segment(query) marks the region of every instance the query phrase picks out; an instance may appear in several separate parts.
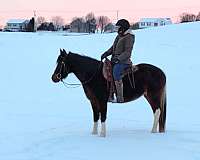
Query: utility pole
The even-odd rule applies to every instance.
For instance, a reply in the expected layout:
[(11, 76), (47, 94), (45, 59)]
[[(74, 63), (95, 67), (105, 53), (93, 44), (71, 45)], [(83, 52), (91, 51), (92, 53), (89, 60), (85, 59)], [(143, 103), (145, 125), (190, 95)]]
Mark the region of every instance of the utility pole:
[(119, 11), (118, 9), (117, 12), (117, 20), (118, 22)]
[(34, 32), (38, 31), (37, 30), (36, 17), (36, 11), (34, 9), (33, 13), (34, 11)]

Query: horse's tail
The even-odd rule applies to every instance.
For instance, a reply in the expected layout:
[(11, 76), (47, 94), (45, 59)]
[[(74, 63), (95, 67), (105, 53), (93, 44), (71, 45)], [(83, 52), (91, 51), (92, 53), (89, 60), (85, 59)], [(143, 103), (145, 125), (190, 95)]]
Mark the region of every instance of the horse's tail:
[(161, 98), (160, 104), (161, 112), (159, 120), (159, 132), (165, 132), (166, 117), (166, 108), (167, 104), (166, 89), (166, 83), (163, 89), (161, 95), (162, 93)]

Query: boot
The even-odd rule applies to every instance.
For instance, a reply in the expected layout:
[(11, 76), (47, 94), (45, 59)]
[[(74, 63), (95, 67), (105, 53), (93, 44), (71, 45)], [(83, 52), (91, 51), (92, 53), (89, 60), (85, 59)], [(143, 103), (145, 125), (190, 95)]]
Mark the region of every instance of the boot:
[(117, 103), (123, 103), (124, 102), (123, 91), (123, 84), (122, 80), (118, 80), (120, 81), (115, 81), (116, 90), (117, 94)]

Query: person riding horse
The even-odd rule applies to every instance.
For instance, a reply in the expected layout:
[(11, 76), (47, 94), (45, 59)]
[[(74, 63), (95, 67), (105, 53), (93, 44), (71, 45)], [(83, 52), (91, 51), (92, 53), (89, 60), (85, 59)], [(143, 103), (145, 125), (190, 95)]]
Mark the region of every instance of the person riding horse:
[(123, 84), (121, 75), (125, 69), (129, 67), (132, 64), (131, 59), (131, 55), (133, 47), (135, 40), (135, 36), (131, 31), (129, 22), (125, 19), (121, 19), (116, 23), (116, 27), (118, 34), (112, 46), (105, 52), (101, 55), (101, 60), (102, 60), (110, 55), (112, 55), (111, 60), (113, 67), (113, 76), (115, 83), (117, 95), (117, 102), (120, 103), (124, 102), (123, 91)]

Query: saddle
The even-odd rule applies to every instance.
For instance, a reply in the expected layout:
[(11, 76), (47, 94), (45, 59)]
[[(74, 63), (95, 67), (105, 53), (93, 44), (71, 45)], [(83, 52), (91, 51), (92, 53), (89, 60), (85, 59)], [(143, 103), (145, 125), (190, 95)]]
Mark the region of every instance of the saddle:
[[(112, 64), (111, 62), (107, 57), (103, 64), (103, 72), (102, 70), (104, 78), (107, 80), (107, 88), (109, 92), (109, 100), (107, 101), (111, 102), (114, 96), (114, 93), (116, 93), (116, 90), (112, 72)], [(135, 73), (138, 69), (138, 67), (134, 65), (130, 65), (129, 67), (125, 69), (121, 75), (122, 78), (127, 75), (128, 75), (129, 79), (130, 83), (133, 89), (135, 87), (134, 76), (133, 77), (134, 71)], [(130, 80), (130, 78), (131, 80), (130, 75), (132, 75), (133, 82)]]
[[(112, 68), (112, 64), (110, 60), (106, 58), (106, 59), (103, 64), (103, 75), (105, 79), (109, 82), (115, 81), (113, 79)], [(122, 78), (128, 74), (131, 74), (137, 71), (138, 69), (138, 67), (134, 65), (130, 65), (129, 67), (124, 70), (122, 74), (121, 73)]]

